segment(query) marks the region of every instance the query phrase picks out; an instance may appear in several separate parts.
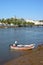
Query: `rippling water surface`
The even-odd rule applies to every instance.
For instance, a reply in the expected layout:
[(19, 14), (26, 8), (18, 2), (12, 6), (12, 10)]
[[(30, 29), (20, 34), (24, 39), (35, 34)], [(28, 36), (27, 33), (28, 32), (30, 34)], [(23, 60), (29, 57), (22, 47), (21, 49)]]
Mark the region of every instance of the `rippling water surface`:
[(41, 27), (28, 27), (14, 28), (0, 28), (0, 64), (1, 64), (13, 58), (16, 58), (20, 56), (21, 54), (22, 56), (22, 52), (11, 50), (9, 48), (9, 44), (14, 43), (15, 39), (16, 41), (17, 39), (18, 43), (23, 44), (28, 44), (35, 43), (37, 47), (38, 44), (42, 44), (43, 42), (43, 26)]

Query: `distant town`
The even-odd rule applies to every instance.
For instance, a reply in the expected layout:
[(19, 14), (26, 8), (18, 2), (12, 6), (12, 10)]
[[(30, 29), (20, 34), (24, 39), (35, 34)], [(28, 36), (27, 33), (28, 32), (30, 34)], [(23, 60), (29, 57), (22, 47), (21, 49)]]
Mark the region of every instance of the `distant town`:
[(35, 24), (33, 25), (42, 25), (43, 27), (43, 20), (28, 20), (30, 19), (26, 20), (26, 22), (31, 22)]
[(33, 26), (43, 26), (43, 20), (32, 20), (28, 19), (18, 18), (14, 17), (16, 18), (11, 18), (3, 19), (5, 18), (0, 19), (0, 25), (1, 29), (3, 27), (20, 27)]

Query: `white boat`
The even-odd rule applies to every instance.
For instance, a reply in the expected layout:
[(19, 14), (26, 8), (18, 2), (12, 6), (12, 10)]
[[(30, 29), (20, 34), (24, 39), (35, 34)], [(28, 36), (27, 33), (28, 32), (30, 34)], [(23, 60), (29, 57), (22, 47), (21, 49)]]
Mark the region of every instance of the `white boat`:
[(35, 46), (35, 44), (31, 44), (27, 45), (17, 44), (15, 41), (15, 44), (10, 45), (11, 50), (12, 49), (19, 50), (26, 50), (33, 49)]

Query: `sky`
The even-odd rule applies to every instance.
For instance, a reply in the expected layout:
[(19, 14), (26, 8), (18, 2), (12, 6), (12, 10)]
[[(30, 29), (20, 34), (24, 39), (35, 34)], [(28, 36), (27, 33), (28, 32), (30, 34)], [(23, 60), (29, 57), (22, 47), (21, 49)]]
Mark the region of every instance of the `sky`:
[(43, 0), (0, 0), (0, 19), (3, 18), (9, 18), (17, 16), (15, 17), (19, 18), (29, 19), (36, 20), (42, 20), (43, 18)]

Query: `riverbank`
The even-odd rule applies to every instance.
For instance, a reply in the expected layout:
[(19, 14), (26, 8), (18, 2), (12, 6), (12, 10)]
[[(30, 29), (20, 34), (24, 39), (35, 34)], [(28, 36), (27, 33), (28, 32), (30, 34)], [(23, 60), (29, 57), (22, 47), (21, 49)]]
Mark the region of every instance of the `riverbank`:
[(41, 45), (40, 45), (35, 49), (27, 51), (25, 51), (25, 54), (20, 57), (16, 59), (11, 60), (5, 63), (4, 65), (43, 65), (43, 44)]
[(0, 28), (14, 28), (19, 26), (0, 26)]
[(23, 27), (43, 27), (43, 26), (38, 25), (40, 26), (18, 26), (14, 25), (16, 26), (0, 26), (0, 28), (12, 28)]

